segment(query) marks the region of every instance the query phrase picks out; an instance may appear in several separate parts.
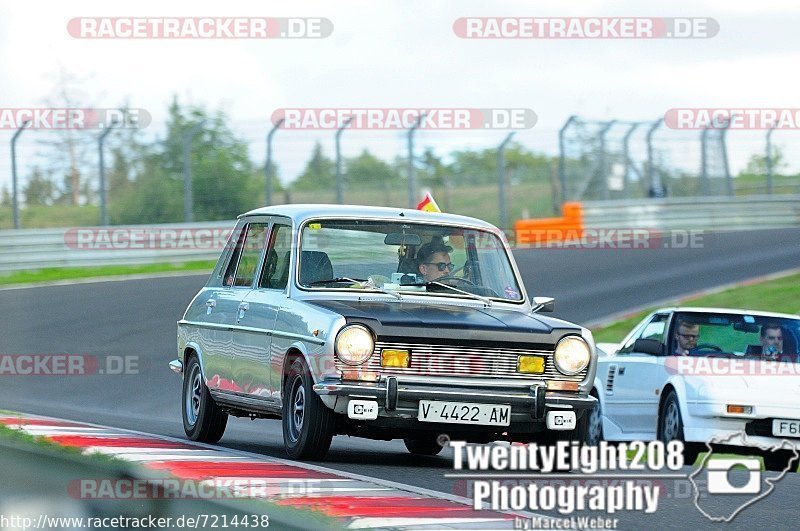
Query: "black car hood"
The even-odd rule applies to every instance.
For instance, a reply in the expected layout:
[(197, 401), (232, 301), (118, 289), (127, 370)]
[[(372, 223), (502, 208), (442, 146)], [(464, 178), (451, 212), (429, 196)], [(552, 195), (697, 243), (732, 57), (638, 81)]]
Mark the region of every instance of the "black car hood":
[(350, 322), (358, 322), (366, 324), (381, 338), (412, 340), (416, 338), (459, 342), (514, 343), (524, 344), (529, 347), (533, 344), (549, 349), (565, 334), (579, 332), (579, 326), (554, 319), (506, 309), (482, 308), (430, 303), (421, 304), (398, 301), (314, 300), (310, 302), (343, 316)]

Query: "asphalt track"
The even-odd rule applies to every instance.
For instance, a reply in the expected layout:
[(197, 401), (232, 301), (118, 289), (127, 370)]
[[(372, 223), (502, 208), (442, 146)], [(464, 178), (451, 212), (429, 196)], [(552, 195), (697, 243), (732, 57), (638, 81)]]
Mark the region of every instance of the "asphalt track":
[[(97, 356), (138, 356), (138, 374), (75, 376), (0, 376), (0, 408), (108, 425), (183, 438), (180, 411), (180, 381), (165, 365), (175, 356), (175, 323), (205, 277), (195, 276), (158, 278), (4, 290), (0, 291), (0, 313), (3, 317), (0, 354), (87, 354)], [(556, 316), (582, 323), (634, 307), (731, 282), (800, 266), (800, 229), (703, 234), (699, 245), (679, 248), (666, 239), (647, 249), (553, 249), (519, 250), (515, 253), (529, 293), (556, 297)], [(400, 441), (380, 442), (337, 436), (323, 466), (446, 492), (464, 494), (462, 486), (442, 476), (451, 471), (451, 454), (430, 458), (411, 457)], [(800, 515), (796, 499), (800, 475), (793, 474), (766, 499), (743, 512), (728, 528), (783, 527)], [(279, 421), (231, 419), (221, 445), (279, 457), (284, 455)], [(691, 499), (675, 496), (662, 500), (656, 515), (619, 514), (621, 528), (681, 528), (711, 525), (692, 506)]]

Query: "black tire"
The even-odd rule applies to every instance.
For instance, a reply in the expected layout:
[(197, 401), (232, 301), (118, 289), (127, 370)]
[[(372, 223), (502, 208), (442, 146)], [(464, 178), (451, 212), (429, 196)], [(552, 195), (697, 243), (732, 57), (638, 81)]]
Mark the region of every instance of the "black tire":
[(657, 433), (658, 440), (667, 443), (674, 440), (682, 441), (684, 444), (684, 464), (691, 467), (695, 462), (700, 452), (702, 451), (703, 445), (696, 443), (686, 442), (684, 435), (684, 428), (680, 411), (679, 401), (675, 392), (671, 390), (668, 393), (660, 408), (658, 420)]
[[(794, 456), (794, 452), (790, 450), (778, 450), (770, 452), (766, 452), (762, 453), (765, 469), (769, 471), (781, 472), (789, 467), (789, 462)], [(795, 460), (789, 472), (797, 472), (798, 461)]]
[(188, 438), (194, 441), (210, 443), (217, 443), (223, 435), (227, 424), (228, 417), (214, 401), (206, 385), (197, 356), (193, 355), (189, 357), (185, 371), (182, 390), (182, 413), (184, 429)]
[(406, 447), (411, 454), (423, 456), (433, 456), (437, 455), (442, 451), (443, 447), (439, 444), (437, 436), (426, 436), (428, 437), (416, 438), (405, 438), (404, 443)]
[(299, 358), (292, 363), (287, 377), (283, 395), (283, 408), (282, 421), (284, 445), (286, 452), (291, 458), (301, 460), (322, 460), (329, 450), (335, 429), (335, 413), (324, 405), (321, 399), (313, 390), (313, 380), (303, 359)]
[(585, 414), (587, 418), (586, 423), (586, 431), (585, 444), (588, 446), (598, 446), (599, 442), (603, 440), (602, 419), (602, 410), (599, 399), (597, 401), (594, 408)]

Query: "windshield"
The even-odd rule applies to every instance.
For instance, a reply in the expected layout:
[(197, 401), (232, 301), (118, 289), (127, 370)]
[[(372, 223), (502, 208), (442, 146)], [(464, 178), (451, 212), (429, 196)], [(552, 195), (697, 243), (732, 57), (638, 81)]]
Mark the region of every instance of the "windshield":
[(760, 316), (711, 313), (687, 312), (676, 314), (672, 328), (672, 352), (676, 354), (687, 354), (692, 356), (737, 357), (765, 360), (798, 361), (798, 339), (800, 339), (800, 319), (777, 318)]
[(306, 288), (383, 290), (398, 293), (428, 294), (465, 297), (472, 296), (518, 302), (522, 301), (522, 293), (503, 244), (498, 236), (488, 231), (417, 223), (351, 220), (318, 220), (304, 224), (301, 236), (301, 253), (299, 265), (299, 284)]

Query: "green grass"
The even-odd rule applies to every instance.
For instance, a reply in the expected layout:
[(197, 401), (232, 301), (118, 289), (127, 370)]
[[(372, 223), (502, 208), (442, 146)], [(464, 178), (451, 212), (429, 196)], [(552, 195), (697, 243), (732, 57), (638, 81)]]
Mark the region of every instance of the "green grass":
[[(733, 288), (718, 293), (702, 296), (688, 300), (675, 300), (673, 304), (690, 307), (704, 307), (738, 308), (796, 314), (800, 311), (800, 273), (755, 284)], [(655, 308), (641, 312), (636, 315), (603, 327), (593, 328), (594, 339), (599, 342), (620, 342), (626, 334), (648, 314)]]
[(30, 271), (19, 271), (0, 277), (0, 286), (6, 285), (47, 282), (54, 281), (98, 277), (185, 271), (211, 272), (216, 262), (212, 261), (193, 261), (177, 264), (169, 263), (134, 265), (121, 265), (78, 268), (48, 268)]

